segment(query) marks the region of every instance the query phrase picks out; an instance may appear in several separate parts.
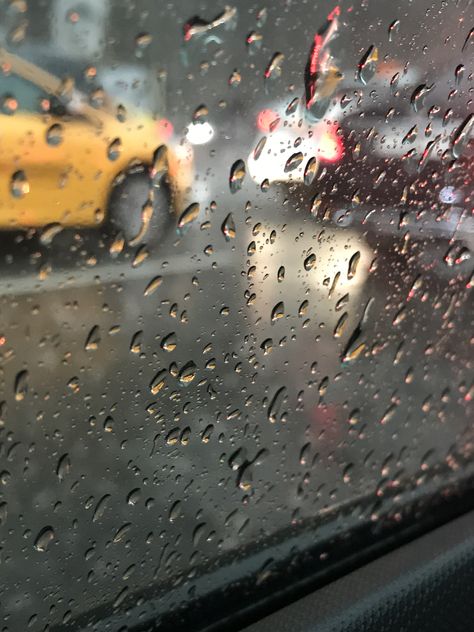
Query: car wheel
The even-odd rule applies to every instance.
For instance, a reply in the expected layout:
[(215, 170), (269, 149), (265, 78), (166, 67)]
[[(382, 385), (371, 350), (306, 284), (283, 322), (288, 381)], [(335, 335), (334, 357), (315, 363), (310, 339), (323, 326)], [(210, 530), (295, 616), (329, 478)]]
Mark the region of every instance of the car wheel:
[(109, 224), (114, 235), (121, 233), (128, 244), (133, 246), (145, 243), (149, 244), (162, 241), (169, 229), (173, 220), (169, 190), (164, 181), (158, 186), (154, 186), (147, 169), (143, 168), (139, 171), (126, 174), (123, 179), (113, 187), (109, 200), (108, 211)]

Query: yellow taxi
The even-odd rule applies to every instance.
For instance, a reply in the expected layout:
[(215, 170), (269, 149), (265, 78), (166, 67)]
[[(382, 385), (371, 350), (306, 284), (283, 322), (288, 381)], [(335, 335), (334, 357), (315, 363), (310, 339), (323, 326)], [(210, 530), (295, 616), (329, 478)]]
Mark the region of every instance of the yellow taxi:
[(133, 113), (120, 105), (114, 106), (106, 93), (100, 89), (87, 97), (76, 89), (72, 77), (60, 79), (29, 61), (0, 48), (0, 229), (36, 228), (56, 224), (65, 227), (98, 227), (108, 218), (131, 240), (143, 227), (143, 221), (158, 213), (169, 213), (163, 192), (164, 187), (170, 191), (172, 211), (178, 212), (182, 210), (186, 193), (192, 179), (192, 149), (171, 143), (172, 125), (147, 113)]

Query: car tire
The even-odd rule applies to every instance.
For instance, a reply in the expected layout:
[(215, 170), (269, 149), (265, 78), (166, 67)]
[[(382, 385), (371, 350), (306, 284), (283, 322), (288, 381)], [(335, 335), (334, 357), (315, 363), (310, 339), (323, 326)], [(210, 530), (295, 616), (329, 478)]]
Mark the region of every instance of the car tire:
[[(163, 180), (157, 187), (153, 182), (147, 169), (143, 167), (138, 171), (127, 173), (112, 189), (108, 206), (108, 224), (114, 236), (121, 233), (127, 243), (132, 246), (162, 242), (173, 223), (173, 217), (171, 205), (171, 198), (167, 184)], [(142, 212), (145, 205), (151, 201), (153, 205), (153, 212), (148, 227), (144, 234), (140, 234), (142, 226)]]

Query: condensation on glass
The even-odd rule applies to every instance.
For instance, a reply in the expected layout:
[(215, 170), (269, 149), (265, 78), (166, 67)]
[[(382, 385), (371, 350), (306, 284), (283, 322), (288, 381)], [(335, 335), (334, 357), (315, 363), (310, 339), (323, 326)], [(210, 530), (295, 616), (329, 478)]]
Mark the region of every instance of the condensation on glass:
[[(375, 539), (381, 518), (397, 523), (410, 499), (463, 481), (473, 474), (473, 126), (474, 9), (470, 0), (402, 2), (278, 0), (268, 4), (105, 0), (3, 0), (0, 5), (0, 357), (0, 510), (1, 626), (2, 631), (82, 629), (105, 617), (113, 630), (165, 612), (226, 582), (219, 569), (247, 558), (252, 544), (259, 542), (257, 584), (267, 581), (275, 561), (266, 544), (292, 538), (294, 550), (313, 544), (325, 533), (347, 532), (363, 523), (372, 524)], [(318, 561), (322, 568), (331, 561), (331, 548)]]

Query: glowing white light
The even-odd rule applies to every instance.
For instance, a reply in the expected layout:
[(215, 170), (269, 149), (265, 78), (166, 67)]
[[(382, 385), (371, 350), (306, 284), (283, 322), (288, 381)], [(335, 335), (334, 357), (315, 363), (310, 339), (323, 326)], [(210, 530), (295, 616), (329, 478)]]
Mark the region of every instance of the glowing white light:
[(214, 136), (214, 129), (208, 121), (192, 123), (187, 127), (186, 137), (189, 142), (194, 145), (199, 145), (207, 143), (211, 141)]

